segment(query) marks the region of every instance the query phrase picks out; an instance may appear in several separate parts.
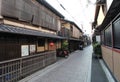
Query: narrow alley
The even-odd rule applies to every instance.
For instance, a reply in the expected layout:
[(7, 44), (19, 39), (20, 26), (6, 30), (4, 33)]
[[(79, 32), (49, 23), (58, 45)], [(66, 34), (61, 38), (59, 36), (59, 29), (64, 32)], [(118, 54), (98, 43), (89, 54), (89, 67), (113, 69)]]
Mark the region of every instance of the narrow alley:
[[(0, 82), (120, 82), (120, 35), (119, 37), (120, 31), (120, 0), (61, 0), (51, 0), (53, 1), (47, 0), (0, 0)], [(70, 6), (75, 5), (76, 6)]]
[[(51, 65), (40, 71), (30, 76), (29, 76), (19, 82), (91, 82), (91, 72), (92, 56), (92, 46), (89, 46), (87, 47), (83, 50), (78, 50), (70, 54), (70, 56), (66, 59), (62, 58), (64, 59), (57, 60), (59, 61), (55, 63), (56, 64)], [(94, 82), (93, 80), (92, 82)]]

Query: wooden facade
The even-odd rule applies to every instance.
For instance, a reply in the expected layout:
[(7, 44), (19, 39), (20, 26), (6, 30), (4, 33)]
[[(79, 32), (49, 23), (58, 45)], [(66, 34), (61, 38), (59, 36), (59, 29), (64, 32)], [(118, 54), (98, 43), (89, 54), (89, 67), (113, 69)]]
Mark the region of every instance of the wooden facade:
[(1, 44), (0, 53), (1, 58), (0, 56), (0, 61), (3, 61), (13, 59), (22, 57), (22, 50), (21, 52), (22, 48), (23, 45), (27, 45), (29, 47), (29, 51), (28, 49), (29, 54), (27, 55), (32, 55), (37, 53), (36, 50), (32, 52), (31, 53), (30, 47), (31, 45), (35, 45), (35, 50), (36, 49), (37, 37), (35, 38), (34, 36), (34, 38), (31, 36), (26, 36), (20, 35), (22, 36), (18, 35), (20, 36), (14, 34), (6, 33), (0, 33), (0, 46)]
[[(81, 29), (73, 22), (68, 20), (62, 20), (62, 31), (61, 29), (62, 36), (63, 36), (67, 39), (69, 44), (69, 48), (68, 48), (70, 52), (74, 51), (78, 49), (79, 49), (79, 45), (82, 40), (83, 39), (79, 39), (83, 36), (83, 33)], [(73, 46), (73, 44), (74, 44), (74, 45)]]
[[(61, 27), (61, 23), (60, 22), (61, 18), (65, 18), (51, 6), (45, 1), (37, 0), (0, 0), (0, 8), (1, 24), (3, 24), (7, 26), (8, 27), (4, 29), (2, 26), (3, 32), (1, 36), (1, 38), (3, 40), (0, 41), (1, 47), (2, 45), (0, 52), (1, 50), (1, 54), (0, 55), (7, 54), (5, 55), (12, 53), (11, 57), (9, 56), (8, 58), (6, 57), (0, 60), (0, 61), (12, 59), (20, 57), (22, 57), (22, 45), (24, 49), (25, 46), (27, 50), (27, 55), (34, 54), (41, 52), (43, 52), (51, 50), (56, 50), (56, 49), (61, 46), (56, 46), (61, 44), (60, 43), (59, 39), (52, 37), (51, 33), (53, 36), (57, 36), (56, 33), (60, 28)], [(51, 48), (50, 44), (49, 46), (50, 42), (51, 41), (55, 41), (53, 46)], [(25, 29), (32, 32), (33, 29), (33, 33), (27, 33), (27, 30), (25, 33)], [(38, 33), (39, 32), (46, 32), (42, 34), (37, 35)], [(30, 49), (33, 49), (34, 52), (30, 52)], [(12, 49), (13, 46), (13, 51), (8, 49), (10, 48)], [(13, 27), (13, 29), (9, 28), (9, 26)], [(21, 35), (22, 31), (24, 33)], [(21, 31), (20, 33), (20, 29), (22, 29)], [(14, 50), (15, 48), (17, 50)], [(9, 51), (7, 52), (6, 52), (7, 50)], [(50, 39), (50, 41), (48, 40)], [(27, 48), (28, 46), (28, 50)], [(12, 56), (13, 54), (13, 58)], [(11, 44), (11, 47), (10, 46)], [(15, 51), (17, 52), (14, 52)]]
[(5, 0), (1, 0), (0, 4), (1, 3), (0, 7), (1, 9), (0, 8), (1, 12), (1, 16), (6, 17), (8, 17), (19, 20), (19, 21), (23, 21), (28, 23), (31, 24), (43, 27), (47, 29), (53, 30), (56, 31), (58, 30), (58, 21), (56, 21), (60, 19), (60, 17), (58, 16), (56, 16), (56, 14), (52, 12), (47, 8), (40, 3), (35, 0), (12, 0), (13, 1)]
[[(45, 1), (41, 0), (0, 0), (0, 82), (16, 82), (21, 79), (34, 72), (51, 64), (55, 62), (56, 62), (56, 49), (61, 48), (61, 37), (59, 36), (57, 36), (57, 32), (60, 30), (61, 26), (61, 22), (60, 20), (65, 17), (62, 15), (51, 6)], [(52, 46), (51, 44), (52, 42)]]
[[(72, 38), (74, 38), (79, 39), (80, 37), (81, 35), (82, 37), (82, 33), (83, 34), (81, 29), (73, 22), (68, 20), (62, 20), (62, 28), (67, 30), (67, 33), (70, 35), (67, 37)], [(64, 33), (64, 32), (63, 31), (63, 33)]]
[(7, 61), (0, 62), (0, 82), (17, 82), (21, 79), (22, 79), (31, 74), (43, 68), (44, 68), (49, 65), (55, 62), (56, 62), (56, 53), (55, 51), (51, 51), (49, 52), (41, 53), (34, 55), (24, 57), (20, 58), (18, 58)]
[(79, 39), (81, 35), (80, 36), (81, 33), (79, 29), (78, 28), (80, 27), (76, 27), (75, 25), (71, 26), (74, 28), (70, 28), (73, 30), (72, 34), (73, 32), (72, 37)]

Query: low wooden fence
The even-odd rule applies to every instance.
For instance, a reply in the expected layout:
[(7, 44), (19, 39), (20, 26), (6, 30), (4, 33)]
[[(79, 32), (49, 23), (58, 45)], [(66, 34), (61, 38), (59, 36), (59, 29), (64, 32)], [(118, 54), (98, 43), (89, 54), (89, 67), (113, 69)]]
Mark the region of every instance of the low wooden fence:
[(35, 72), (36, 71), (37, 71), (55, 62), (56, 60), (56, 52), (54, 51), (49, 51), (51, 52), (39, 53), (41, 54), (32, 55), (27, 57), (15, 59), (6, 61), (0, 62), (0, 82), (16, 82), (21, 79)]

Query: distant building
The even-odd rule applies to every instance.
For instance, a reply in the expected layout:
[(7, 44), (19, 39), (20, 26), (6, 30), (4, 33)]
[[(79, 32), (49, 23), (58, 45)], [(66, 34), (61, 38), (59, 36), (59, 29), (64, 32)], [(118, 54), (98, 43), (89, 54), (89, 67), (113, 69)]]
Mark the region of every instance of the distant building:
[[(81, 41), (83, 41), (83, 39), (82, 39), (83, 33), (81, 29), (79, 29), (81, 28), (77, 26), (73, 21), (67, 20), (62, 20), (62, 25), (61, 32), (63, 36), (65, 36), (69, 43), (69, 50), (72, 51), (77, 50), (79, 45)], [(74, 45), (73, 46), (73, 44), (74, 44)]]

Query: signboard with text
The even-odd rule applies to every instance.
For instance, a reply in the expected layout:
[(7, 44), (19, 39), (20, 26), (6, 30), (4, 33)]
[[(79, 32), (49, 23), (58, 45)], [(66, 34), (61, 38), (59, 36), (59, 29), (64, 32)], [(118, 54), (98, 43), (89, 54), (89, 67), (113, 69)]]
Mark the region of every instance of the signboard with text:
[(29, 54), (29, 46), (27, 45), (22, 45), (21, 48), (21, 55), (24, 56), (28, 56)]
[(36, 46), (34, 45), (30, 45), (30, 53), (35, 53), (36, 49)]

